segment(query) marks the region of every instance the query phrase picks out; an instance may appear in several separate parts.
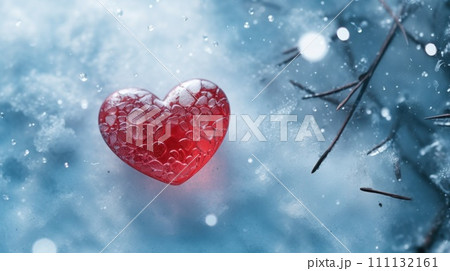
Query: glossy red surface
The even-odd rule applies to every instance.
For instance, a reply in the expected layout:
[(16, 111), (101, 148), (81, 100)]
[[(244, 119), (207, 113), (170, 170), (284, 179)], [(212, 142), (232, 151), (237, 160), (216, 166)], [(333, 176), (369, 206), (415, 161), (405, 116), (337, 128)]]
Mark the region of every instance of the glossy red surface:
[(146, 90), (133, 88), (116, 91), (105, 100), (100, 109), (99, 116), (99, 125), (100, 131), (106, 143), (117, 156), (133, 168), (157, 180), (174, 185), (179, 185), (186, 181), (202, 168), (211, 158), (217, 150), (224, 138), (228, 128), (230, 109), (226, 95), (218, 86), (209, 81), (201, 79), (194, 79), (185, 82), (171, 90), (163, 101)]

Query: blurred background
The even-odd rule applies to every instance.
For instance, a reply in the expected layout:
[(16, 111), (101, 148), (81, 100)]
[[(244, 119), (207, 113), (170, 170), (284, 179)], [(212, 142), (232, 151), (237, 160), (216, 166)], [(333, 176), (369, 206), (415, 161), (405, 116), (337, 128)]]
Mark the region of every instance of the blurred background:
[[(261, 0), (207, 1), (158, 0), (126, 1), (42, 1), (2, 0), (0, 4), (0, 203), (0, 252), (98, 252), (104, 248), (147, 203), (164, 188), (163, 184), (130, 168), (111, 152), (100, 135), (97, 122), (98, 110), (104, 99), (115, 90), (130, 87), (146, 88), (162, 98), (177, 82), (116, 20), (122, 21), (179, 79), (203, 78), (213, 81), (227, 93), (233, 115), (237, 115), (237, 141), (225, 140), (216, 154), (204, 168), (185, 184), (167, 189), (125, 230), (106, 248), (104, 252), (346, 252), (344, 245), (353, 252), (449, 252), (449, 199), (450, 183), (448, 122), (424, 121), (426, 117), (448, 112), (450, 105), (450, 0), (411, 1), (385, 1), (396, 14), (404, 7), (408, 11), (403, 23), (408, 42), (399, 29), (379, 64), (360, 104), (339, 142), (315, 174), (310, 173), (317, 160), (332, 141), (348, 113), (348, 107), (338, 112), (332, 101), (318, 99), (302, 100), (306, 92), (292, 84), (292, 80), (313, 91), (322, 92), (354, 81), (369, 68), (395, 21), (378, 0), (354, 1), (335, 20), (331, 20), (351, 1), (265, 1)], [(279, 123), (264, 121), (260, 127), (268, 141), (259, 142), (253, 137), (247, 142), (240, 140), (249, 129), (240, 118), (243, 113), (256, 119), (259, 114), (296, 114), (301, 121), (305, 115), (314, 115), (326, 142), (318, 142), (313, 136), (297, 143), (294, 139), (301, 123), (290, 123), (288, 142), (279, 142)], [(318, 38), (296, 59), (255, 99), (256, 95), (285, 67), (282, 62), (293, 56), (282, 52), (311, 44), (311, 35)], [(412, 202), (361, 192), (360, 187), (369, 187), (411, 197)], [(268, 168), (340, 240), (341, 244), (269, 173)], [(394, 125), (396, 136), (371, 156), (365, 154), (388, 136)], [(340, 102), (348, 91), (331, 97)]]

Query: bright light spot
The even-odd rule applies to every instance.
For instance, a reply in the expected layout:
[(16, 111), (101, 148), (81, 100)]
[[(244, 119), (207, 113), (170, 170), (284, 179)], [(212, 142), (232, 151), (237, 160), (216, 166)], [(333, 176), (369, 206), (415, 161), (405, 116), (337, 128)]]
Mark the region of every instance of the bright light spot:
[(212, 214), (208, 214), (205, 218), (205, 222), (208, 226), (212, 227), (216, 225), (218, 220), (216, 216), (217, 215)]
[(55, 244), (52, 240), (45, 238), (43, 238), (36, 241), (35, 242), (32, 247), (32, 252), (35, 253), (55, 253), (57, 252), (57, 248)]
[(347, 28), (343, 27), (339, 27), (341, 28), (338, 28), (336, 33), (338, 38), (342, 41), (346, 41), (350, 38), (350, 34)]
[(437, 47), (433, 43), (430, 43), (426, 44), (425, 48), (425, 52), (430, 56), (432, 56), (436, 55), (437, 51)]
[(86, 99), (82, 99), (84, 100), (81, 100), (80, 105), (82, 109), (87, 109), (88, 107), (88, 101)]
[(328, 51), (328, 44), (324, 36), (320, 34), (311, 32), (305, 34), (300, 38), (298, 46), (303, 58), (310, 62), (315, 62), (319, 61), (324, 58)]
[(385, 107), (381, 109), (381, 113), (382, 117), (386, 119), (388, 121), (392, 120), (391, 119), (390, 110), (387, 108)]

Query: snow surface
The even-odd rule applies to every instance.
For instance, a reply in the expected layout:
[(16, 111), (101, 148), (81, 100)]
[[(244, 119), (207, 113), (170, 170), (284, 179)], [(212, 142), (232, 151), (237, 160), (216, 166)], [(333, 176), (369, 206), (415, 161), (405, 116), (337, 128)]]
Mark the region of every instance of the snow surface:
[[(410, 130), (404, 128), (399, 136), (413, 164), (402, 161), (402, 181), (395, 180), (392, 163), (396, 156), (391, 147), (371, 158), (365, 152), (386, 138), (400, 105), (418, 119), (442, 113), (450, 106), (449, 52), (450, 48), (449, 1), (412, 1), (423, 5), (405, 23), (405, 27), (419, 39), (436, 45), (439, 52), (434, 56), (410, 40), (408, 46), (399, 32), (377, 71), (369, 89), (382, 106), (367, 98), (340, 141), (316, 174), (309, 174), (320, 154), (327, 148), (345, 118), (345, 112), (336, 112), (334, 105), (318, 100), (301, 100), (304, 93), (290, 85), (291, 78), (320, 92), (352, 81), (369, 66), (392, 24), (392, 20), (377, 1), (356, 1), (322, 33), (329, 47), (321, 60), (313, 63), (297, 58), (255, 101), (250, 102), (281, 68), (275, 65), (286, 57), (281, 52), (297, 45), (301, 36), (310, 32), (319, 32), (348, 1), (187, 1), (177, 0), (105, 1), (105, 5), (182, 81), (192, 78), (205, 78), (216, 83), (227, 93), (233, 113), (237, 115), (237, 138), (241, 139), (248, 130), (240, 115), (249, 114), (254, 121), (258, 114), (296, 114), (301, 121), (307, 113), (313, 115), (324, 132), (325, 142), (318, 142), (313, 138), (300, 142), (293, 141), (301, 123), (289, 124), (290, 139), (280, 143), (278, 125), (265, 120), (260, 126), (268, 141), (259, 142), (253, 137), (247, 142), (225, 140), (218, 152), (202, 170), (182, 186), (167, 188), (104, 252), (342, 252), (346, 251), (277, 181), (252, 155), (261, 160), (352, 252), (412, 252), (424, 239), (439, 212), (448, 201), (450, 175), (447, 128), (439, 128), (428, 122)], [(0, 81), (0, 252), (99, 252), (157, 194), (164, 188), (164, 184), (148, 178), (128, 166), (112, 153), (102, 139), (97, 124), (97, 114), (102, 101), (115, 90), (131, 87), (146, 88), (162, 98), (178, 82), (96, 1), (50, 1), (2, 0), (0, 4), (0, 67), (2, 75)], [(372, 187), (414, 197), (408, 202), (360, 192), (359, 187)], [(431, 251), (450, 252), (448, 216)], [(335, 38), (338, 27), (346, 27), (351, 35), (346, 43)], [(349, 59), (344, 53), (350, 47), (354, 60)], [(404, 117), (401, 124), (419, 122)], [(387, 1), (397, 11), (398, 1)], [(421, 138), (421, 144), (412, 139), (413, 134)], [(413, 170), (423, 167), (422, 176)], [(356, 73), (350, 68), (352, 60)]]

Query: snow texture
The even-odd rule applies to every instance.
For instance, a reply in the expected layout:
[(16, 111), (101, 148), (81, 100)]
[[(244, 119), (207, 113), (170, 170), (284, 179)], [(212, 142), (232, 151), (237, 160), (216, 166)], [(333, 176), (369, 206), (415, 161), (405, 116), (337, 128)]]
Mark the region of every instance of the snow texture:
[[(104, 0), (105, 6), (121, 21), (182, 81), (194, 78), (205, 78), (219, 85), (227, 94), (233, 114), (237, 115), (237, 141), (225, 140), (212, 160), (189, 181), (180, 186), (167, 188), (104, 252), (346, 252), (345, 248), (254, 158), (252, 153), (281, 181), (353, 252), (416, 252), (435, 225), (439, 226), (427, 251), (450, 252), (448, 208), (450, 148), (447, 129), (423, 118), (444, 113), (450, 108), (450, 1), (406, 1), (417, 8), (404, 22), (405, 28), (418, 40), (436, 45), (437, 52), (434, 56), (410, 38), (408, 46), (399, 30), (376, 71), (361, 105), (335, 148), (315, 174), (310, 172), (321, 153), (328, 147), (345, 118), (345, 111), (336, 112), (335, 105), (318, 99), (302, 100), (304, 92), (288, 83), (292, 79), (320, 92), (353, 81), (369, 67), (394, 21), (377, 0), (355, 1), (321, 34), (328, 44), (326, 55), (314, 63), (298, 57), (255, 101), (250, 101), (284, 67), (275, 65), (286, 58), (281, 52), (297, 45), (304, 33), (319, 33), (348, 1), (258, 1), (208, 1), (156, 0), (134, 1)], [(116, 235), (165, 185), (130, 168), (111, 152), (101, 137), (97, 122), (98, 110), (104, 99), (115, 90), (131, 87), (146, 88), (162, 98), (178, 82), (96, 1), (45, 1), (1, 0), (0, 5), (0, 70), (0, 252), (98, 252), (108, 244)], [(314, 116), (326, 140), (319, 143), (313, 136), (301, 142), (293, 141), (301, 123), (289, 123), (289, 141), (280, 143), (278, 124), (266, 120), (260, 125), (267, 142), (258, 142), (253, 135), (247, 143), (239, 141), (248, 130), (240, 114), (249, 114), (254, 121), (259, 114), (296, 114), (301, 121), (306, 114)], [(372, 157), (365, 153), (386, 137), (396, 119), (400, 122), (397, 139), (400, 144), (402, 179), (396, 180), (392, 164), (398, 157), (394, 148), (389, 147)], [(412, 197), (413, 201), (404, 201), (358, 191), (360, 187), (370, 187)], [(350, 34), (348, 41), (338, 39), (335, 32), (344, 26)], [(394, 11), (399, 11), (400, 1), (387, 1)], [(442, 209), (444, 213), (442, 223), (435, 222)]]

